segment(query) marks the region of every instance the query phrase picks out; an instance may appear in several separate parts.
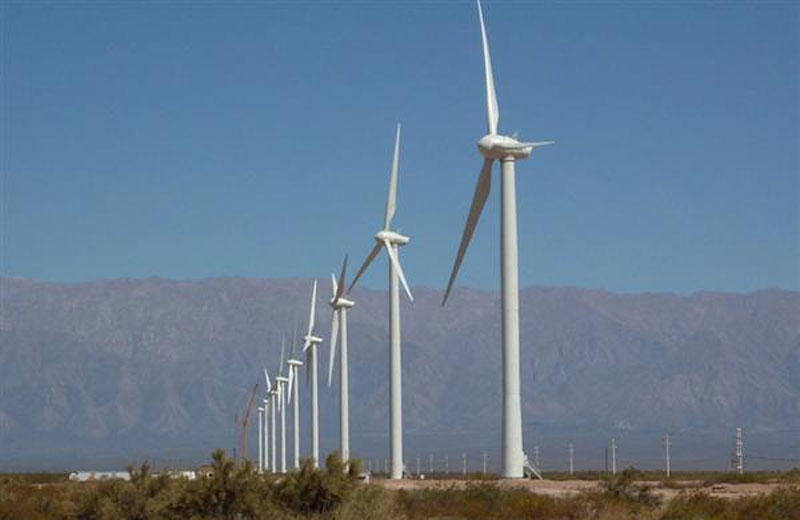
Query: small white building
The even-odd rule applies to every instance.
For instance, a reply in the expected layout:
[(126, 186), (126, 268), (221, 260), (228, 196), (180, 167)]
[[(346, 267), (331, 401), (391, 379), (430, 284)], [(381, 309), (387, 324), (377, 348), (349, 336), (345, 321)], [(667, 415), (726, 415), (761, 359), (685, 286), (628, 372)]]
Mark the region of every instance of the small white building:
[(119, 471), (115, 472), (109, 471), (80, 471), (70, 473), (68, 480), (80, 482), (90, 482), (104, 480), (118, 479), (128, 481), (130, 480), (130, 474), (126, 471)]

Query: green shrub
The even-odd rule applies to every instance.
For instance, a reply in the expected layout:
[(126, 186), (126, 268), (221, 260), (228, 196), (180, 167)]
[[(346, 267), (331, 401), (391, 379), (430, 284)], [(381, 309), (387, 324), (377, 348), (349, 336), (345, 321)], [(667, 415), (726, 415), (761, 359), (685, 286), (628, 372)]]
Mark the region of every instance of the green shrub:
[(354, 489), (358, 473), (354, 473), (353, 469), (358, 467), (355, 460), (350, 462), (350, 471), (345, 473), (345, 467), (337, 451), (327, 457), (325, 471), (314, 468), (313, 459), (303, 459), (299, 470), (291, 472), (278, 481), (276, 487), (276, 498), (284, 506), (292, 511), (303, 514), (318, 514), (331, 512), (345, 502)]

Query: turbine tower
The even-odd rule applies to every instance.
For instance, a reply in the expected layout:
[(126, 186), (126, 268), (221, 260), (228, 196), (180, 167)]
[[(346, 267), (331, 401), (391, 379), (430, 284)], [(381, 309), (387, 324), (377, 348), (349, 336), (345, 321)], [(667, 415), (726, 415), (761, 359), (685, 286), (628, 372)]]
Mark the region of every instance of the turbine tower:
[(287, 470), (286, 459), (286, 390), (285, 386), (290, 380), (282, 375), (285, 356), (285, 343), (282, 337), (281, 344), (281, 353), (278, 375), (276, 378), (277, 386), (277, 405), (280, 418), (280, 472), (285, 474)]
[(269, 446), (269, 403), (268, 396), (265, 396), (263, 400), (263, 424), (262, 428), (263, 434), (263, 450), (262, 467), (263, 471), (269, 471), (269, 455), (270, 451)]
[(264, 425), (264, 414), (265, 410), (263, 406), (259, 406), (257, 409), (258, 415), (258, 450), (257, 469), (258, 473), (263, 473), (264, 435), (263, 427)]
[(349, 440), (349, 378), (348, 357), (347, 310), (354, 306), (354, 302), (342, 296), (346, 286), (347, 254), (344, 259), (338, 283), (334, 274), (331, 275), (332, 283), (332, 297), (329, 303), (332, 309), (331, 335), (328, 380), (328, 386), (331, 387), (337, 340), (341, 334), (340, 385), (340, 453), (342, 462), (346, 464), (349, 460), (350, 449)]
[(304, 344), (303, 351), (306, 353), (307, 381), (310, 385), (310, 407), (311, 453), (313, 460), (314, 468), (319, 468), (319, 405), (318, 396), (317, 345), (321, 343), (323, 339), (313, 335), (313, 330), (315, 322), (315, 315), (317, 284), (315, 279), (313, 283), (311, 305), (307, 333), (304, 337)]
[(276, 388), (272, 388), (270, 398), (271, 403), (270, 406), (270, 448), (271, 460), (270, 469), (273, 473), (277, 473), (277, 440), (276, 417), (276, 412), (278, 400), (278, 393)]
[[(275, 412), (277, 399), (277, 393), (276, 389), (272, 384), (266, 367), (263, 367), (267, 391), (264, 401), (265, 413), (265, 440), (264, 444), (265, 448), (265, 468), (270, 471), (276, 472), (276, 437), (277, 437)], [(269, 415), (269, 425), (268, 420), (267, 415)]]
[(286, 362), (289, 366), (288, 379), (288, 401), (290, 405), (294, 397), (293, 420), (293, 452), (292, 465), (293, 469), (299, 469), (300, 465), (300, 421), (299, 398), (299, 369), (304, 363), (295, 358), (296, 342), (296, 326), (293, 332), (290, 354), (290, 359)]
[(401, 479), (403, 474), (402, 413), (402, 390), (399, 293), (398, 277), (412, 303), (413, 299), (399, 260), (399, 247), (407, 244), (410, 238), (391, 230), (390, 225), (395, 213), (396, 203), (400, 134), (400, 124), (397, 128), (390, 182), (383, 229), (377, 232), (375, 236), (376, 243), (353, 280), (350, 291), (383, 247), (386, 249), (390, 262), (390, 392), (391, 399), (390, 412), (391, 446), (392, 464), (391, 479)]
[(446, 303), (477, 223), (490, 192), (493, 161), (501, 161), (501, 266), (503, 370), (503, 415), (502, 436), (503, 466), (502, 473), (504, 478), (522, 478), (524, 463), (520, 393), (518, 265), (516, 195), (515, 182), (515, 161), (528, 158), (533, 149), (553, 143), (553, 141), (535, 142), (520, 142), (516, 138), (498, 134), (499, 110), (495, 89), (489, 48), (480, 1), (477, 1), (483, 48), (486, 89), (487, 93), (487, 121), (488, 133), (478, 141), (477, 146), (484, 159), (465, 227), (442, 304)]

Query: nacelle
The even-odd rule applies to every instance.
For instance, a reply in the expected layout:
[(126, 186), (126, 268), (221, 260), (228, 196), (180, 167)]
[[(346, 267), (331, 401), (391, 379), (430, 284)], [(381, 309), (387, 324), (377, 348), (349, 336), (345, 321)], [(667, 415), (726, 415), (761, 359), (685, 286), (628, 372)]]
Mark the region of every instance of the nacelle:
[(482, 155), (488, 159), (498, 160), (502, 160), (509, 157), (516, 159), (523, 159), (529, 157), (534, 146), (521, 142), (514, 138), (506, 136), (489, 134), (480, 139), (477, 144), (478, 148)]
[(339, 299), (333, 298), (329, 301), (329, 305), (335, 309), (340, 308), (352, 308), (355, 304), (354, 302), (343, 297), (337, 298)]
[(385, 240), (392, 244), (402, 245), (406, 245), (410, 241), (410, 237), (405, 236), (393, 231), (387, 230), (382, 230), (377, 232), (375, 236), (376, 241), (383, 243)]

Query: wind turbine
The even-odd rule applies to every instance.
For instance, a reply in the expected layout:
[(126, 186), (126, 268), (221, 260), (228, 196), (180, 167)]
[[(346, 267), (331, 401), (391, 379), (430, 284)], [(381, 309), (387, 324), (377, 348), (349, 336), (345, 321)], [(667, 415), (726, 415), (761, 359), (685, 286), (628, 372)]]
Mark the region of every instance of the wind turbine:
[(319, 467), (319, 405), (318, 396), (317, 345), (321, 343), (323, 339), (314, 335), (313, 332), (315, 321), (315, 314), (317, 283), (315, 279), (313, 283), (311, 305), (307, 333), (304, 337), (304, 345), (303, 350), (306, 354), (307, 369), (309, 372), (307, 381), (310, 383), (311, 403), (310, 409), (311, 415), (311, 452), (315, 469)]
[(280, 444), (280, 473), (286, 473), (286, 400), (285, 385), (290, 380), (282, 375), (285, 356), (285, 343), (282, 337), (281, 344), (281, 354), (278, 372), (279, 375), (276, 377), (277, 387), (277, 405), (280, 418), (281, 427)]
[(297, 383), (299, 379), (299, 367), (303, 365), (303, 362), (295, 359), (296, 341), (296, 327), (295, 327), (292, 338), (290, 359), (286, 362), (289, 366), (288, 383), (288, 401), (290, 405), (294, 396), (293, 425), (293, 469), (299, 469), (300, 465), (300, 435), (299, 384)]
[(487, 121), (488, 133), (478, 141), (477, 146), (484, 159), (463, 234), (442, 304), (446, 303), (471, 238), (490, 191), (492, 166), (496, 160), (501, 162), (501, 260), (503, 371), (503, 418), (502, 435), (503, 457), (503, 477), (508, 478), (522, 478), (524, 459), (522, 443), (522, 427), (520, 393), (519, 338), (519, 302), (516, 195), (515, 184), (515, 161), (528, 158), (534, 148), (550, 144), (554, 141), (530, 142), (520, 142), (515, 138), (498, 134), (499, 113), (488, 43), (480, 0), (478, 0), (478, 11), (482, 37), (487, 98)]
[(341, 334), (340, 388), (340, 452), (343, 463), (347, 463), (349, 459), (349, 386), (347, 331), (347, 310), (354, 306), (354, 302), (342, 296), (346, 285), (347, 254), (344, 259), (338, 283), (334, 274), (331, 274), (332, 286), (332, 299), (328, 302), (333, 309), (331, 327), (331, 344), (329, 362), (328, 386), (331, 387), (338, 335)]
[(267, 367), (264, 367), (264, 379), (267, 385), (266, 387), (267, 392), (264, 396), (263, 406), (264, 410), (263, 442), (264, 448), (264, 452), (262, 466), (266, 472), (270, 470), (270, 461), (269, 454), (271, 453), (269, 445), (270, 439), (272, 437), (269, 432), (269, 415), (272, 407), (270, 401), (272, 394), (272, 383), (269, 379), (269, 375), (267, 372)]
[(350, 291), (383, 247), (386, 249), (390, 262), (390, 391), (391, 398), (390, 407), (391, 449), (392, 460), (391, 479), (401, 479), (403, 474), (402, 415), (402, 396), (400, 326), (398, 277), (412, 303), (414, 301), (399, 261), (399, 247), (407, 244), (410, 238), (389, 229), (395, 213), (400, 135), (400, 127), (398, 123), (396, 135), (393, 160), (383, 228), (375, 234), (376, 243), (350, 285)]

